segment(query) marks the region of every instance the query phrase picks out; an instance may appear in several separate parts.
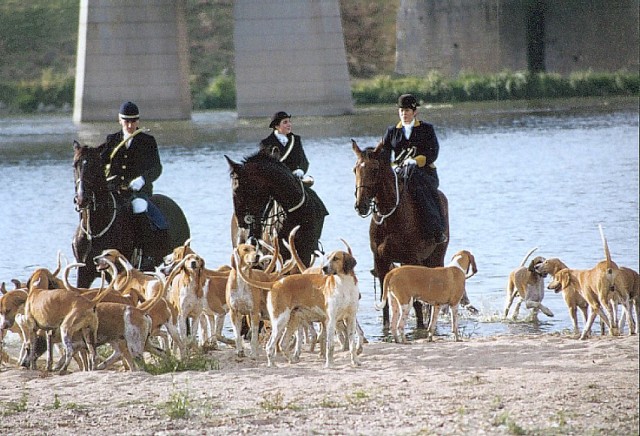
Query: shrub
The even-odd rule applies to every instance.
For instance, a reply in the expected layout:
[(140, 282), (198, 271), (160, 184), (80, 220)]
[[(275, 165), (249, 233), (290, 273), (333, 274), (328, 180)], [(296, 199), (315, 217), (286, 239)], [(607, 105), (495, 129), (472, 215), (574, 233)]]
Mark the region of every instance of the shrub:
[(194, 98), (194, 107), (198, 109), (233, 109), (236, 105), (236, 97), (235, 78), (224, 73), (215, 77), (202, 93)]

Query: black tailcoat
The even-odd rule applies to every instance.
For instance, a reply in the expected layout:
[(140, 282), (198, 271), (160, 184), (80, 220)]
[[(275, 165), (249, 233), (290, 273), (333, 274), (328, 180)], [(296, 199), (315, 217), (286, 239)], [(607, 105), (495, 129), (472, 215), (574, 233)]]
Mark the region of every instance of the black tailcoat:
[(140, 192), (150, 197), (153, 192), (153, 182), (158, 179), (162, 172), (162, 166), (159, 155), (157, 144), (155, 138), (147, 133), (141, 132), (134, 136), (128, 149), (125, 144), (118, 149), (113, 157), (111, 156), (115, 147), (122, 141), (124, 132), (120, 131), (116, 133), (108, 135), (106, 141), (99, 146), (100, 153), (105, 166), (110, 165), (108, 176), (116, 176), (121, 186), (128, 186), (131, 181), (140, 176), (144, 177), (145, 183)]

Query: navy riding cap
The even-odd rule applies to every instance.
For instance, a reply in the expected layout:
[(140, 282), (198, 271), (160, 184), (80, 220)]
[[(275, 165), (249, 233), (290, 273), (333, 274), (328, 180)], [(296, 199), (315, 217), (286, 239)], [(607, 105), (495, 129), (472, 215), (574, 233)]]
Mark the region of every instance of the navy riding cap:
[(122, 119), (139, 119), (139, 110), (136, 104), (132, 102), (128, 101), (121, 105), (119, 112), (119, 117)]

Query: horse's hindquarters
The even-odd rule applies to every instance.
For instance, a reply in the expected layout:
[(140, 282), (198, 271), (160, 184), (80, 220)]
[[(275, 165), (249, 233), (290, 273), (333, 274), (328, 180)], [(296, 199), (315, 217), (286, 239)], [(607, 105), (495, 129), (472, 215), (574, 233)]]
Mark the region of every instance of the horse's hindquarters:
[(168, 233), (169, 243), (168, 245), (170, 250), (176, 247), (184, 244), (186, 240), (190, 238), (190, 229), (186, 217), (178, 204), (169, 197), (162, 194), (155, 194), (151, 197), (151, 201), (160, 209), (167, 221), (169, 226)]

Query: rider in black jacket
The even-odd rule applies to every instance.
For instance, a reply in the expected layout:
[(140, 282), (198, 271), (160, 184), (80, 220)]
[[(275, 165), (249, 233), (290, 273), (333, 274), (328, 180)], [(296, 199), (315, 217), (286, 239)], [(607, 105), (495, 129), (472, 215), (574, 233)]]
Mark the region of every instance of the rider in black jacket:
[(324, 204), (315, 191), (310, 187), (313, 183), (313, 178), (304, 174), (308, 171), (309, 163), (305, 154), (300, 136), (292, 133), (291, 115), (282, 111), (278, 111), (272, 116), (269, 127), (272, 131), (270, 135), (260, 141), (259, 147), (261, 151), (277, 158), (283, 163), (298, 177), (302, 180), (307, 198), (313, 204), (314, 216), (308, 217), (309, 223), (313, 226), (315, 235), (319, 238), (321, 234), (325, 217), (329, 214)]
[(396, 125), (388, 127), (383, 138), (383, 148), (392, 155), (393, 163), (402, 167), (402, 173), (407, 176), (409, 189), (417, 203), (423, 218), (424, 236), (434, 243), (446, 243), (445, 225), (438, 193), (439, 180), (435, 164), (439, 151), (439, 143), (432, 125), (416, 118), (419, 104), (414, 96), (410, 94), (404, 94), (399, 97), (398, 104), (398, 111), (400, 120)]
[[(110, 184), (122, 193), (131, 194), (131, 203), (134, 219), (135, 232), (141, 245), (146, 246), (153, 244), (165, 244), (166, 238), (167, 223), (161, 212), (149, 200), (153, 192), (153, 183), (162, 174), (162, 166), (155, 138), (139, 128), (139, 109), (133, 102), (124, 102), (120, 108), (118, 117), (121, 130), (107, 136), (106, 141), (98, 147), (105, 167), (105, 173)], [(149, 267), (148, 263), (157, 263), (160, 259), (149, 259), (143, 256), (141, 265), (136, 265), (145, 269)]]

